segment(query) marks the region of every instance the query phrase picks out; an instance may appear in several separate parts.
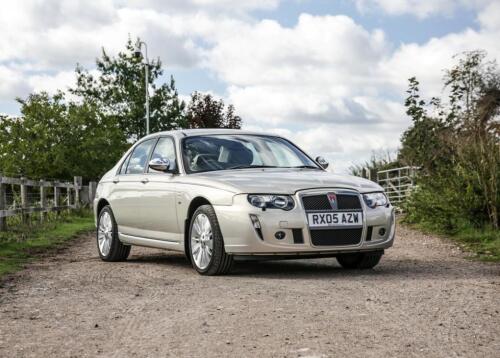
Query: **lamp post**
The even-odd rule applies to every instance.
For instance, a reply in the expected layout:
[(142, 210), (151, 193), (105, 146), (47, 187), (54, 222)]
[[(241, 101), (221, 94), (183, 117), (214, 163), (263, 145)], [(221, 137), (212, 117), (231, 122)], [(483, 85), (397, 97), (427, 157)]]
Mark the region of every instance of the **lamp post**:
[[(146, 116), (146, 132), (147, 136), (150, 132), (149, 103), (149, 94), (148, 90), (149, 84), (149, 61), (147, 51), (147, 45), (145, 42), (138, 39), (135, 45), (135, 49), (134, 53), (137, 58), (143, 57), (145, 60), (144, 64), (145, 68), (145, 92), (146, 100), (145, 104)], [(144, 48), (144, 56), (143, 56), (142, 51), (143, 46)]]

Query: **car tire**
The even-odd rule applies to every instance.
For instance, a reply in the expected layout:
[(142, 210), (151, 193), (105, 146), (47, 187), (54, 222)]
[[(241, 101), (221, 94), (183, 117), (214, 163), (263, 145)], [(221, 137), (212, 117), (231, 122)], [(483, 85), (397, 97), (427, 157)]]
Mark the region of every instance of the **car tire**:
[(192, 216), (189, 227), (188, 246), (189, 250), (188, 254), (193, 267), (197, 272), (203, 275), (221, 275), (226, 274), (231, 270), (233, 263), (233, 258), (225, 252), (224, 243), (215, 211), (211, 205), (202, 205), (196, 210)]
[(376, 252), (357, 253), (353, 253), (338, 255), (336, 258), (338, 262), (343, 268), (348, 269), (370, 269), (375, 267), (379, 263), (384, 252), (382, 251), (374, 251)]
[(100, 212), (97, 223), (97, 233), (96, 235), (98, 252), (100, 257), (103, 261), (108, 261), (110, 262), (126, 260), (129, 255), (131, 248), (129, 245), (125, 245), (119, 240), (117, 226), (113, 213), (110, 206), (104, 206)]

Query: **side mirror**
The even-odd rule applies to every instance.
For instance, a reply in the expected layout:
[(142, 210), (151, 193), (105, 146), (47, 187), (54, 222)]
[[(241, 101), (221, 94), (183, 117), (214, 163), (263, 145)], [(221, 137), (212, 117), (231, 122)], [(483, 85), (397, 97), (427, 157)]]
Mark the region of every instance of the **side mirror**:
[(166, 158), (155, 158), (150, 161), (148, 165), (150, 169), (152, 169), (156, 171), (167, 172), (169, 171), (170, 165), (170, 161)]
[(328, 161), (321, 156), (317, 156), (315, 160), (323, 169), (327, 169), (329, 165)]

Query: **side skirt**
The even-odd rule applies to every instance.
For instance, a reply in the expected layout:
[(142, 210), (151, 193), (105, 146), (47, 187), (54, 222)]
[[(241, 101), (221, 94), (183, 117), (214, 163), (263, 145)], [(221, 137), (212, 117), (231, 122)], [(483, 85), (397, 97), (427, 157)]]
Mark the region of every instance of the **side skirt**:
[(119, 238), (122, 243), (128, 245), (134, 245), (155, 248), (171, 250), (175, 251), (184, 252), (184, 244), (176, 241), (159, 240), (140, 237), (119, 233)]

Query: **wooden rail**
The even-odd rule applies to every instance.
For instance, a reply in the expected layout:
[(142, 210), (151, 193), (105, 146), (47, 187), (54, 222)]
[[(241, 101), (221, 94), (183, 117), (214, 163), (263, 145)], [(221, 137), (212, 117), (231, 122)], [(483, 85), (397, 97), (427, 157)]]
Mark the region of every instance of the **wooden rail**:
[[(82, 186), (82, 177), (74, 177), (74, 182), (69, 182), (38, 180), (32, 180), (24, 177), (20, 178), (4, 177), (0, 172), (0, 231), (7, 230), (7, 223), (6, 218), (12, 216), (21, 215), (22, 221), (26, 222), (31, 214), (40, 213), (40, 221), (46, 220), (46, 213), (56, 211), (76, 209), (84, 205), (92, 203), (95, 196), (96, 182), (90, 182), (88, 186)], [(16, 193), (14, 187), (20, 187), (19, 193), (20, 200), (14, 200), (10, 205), (7, 201), (7, 194), (10, 185), (11, 193)], [(29, 188), (38, 188), (38, 200), (30, 205), (28, 198)], [(48, 189), (52, 188), (53, 196), (52, 200), (47, 200)], [(64, 199), (60, 194), (66, 194)], [(60, 202), (63, 198), (65, 202)]]

